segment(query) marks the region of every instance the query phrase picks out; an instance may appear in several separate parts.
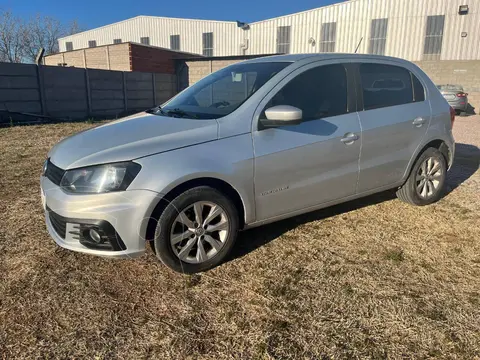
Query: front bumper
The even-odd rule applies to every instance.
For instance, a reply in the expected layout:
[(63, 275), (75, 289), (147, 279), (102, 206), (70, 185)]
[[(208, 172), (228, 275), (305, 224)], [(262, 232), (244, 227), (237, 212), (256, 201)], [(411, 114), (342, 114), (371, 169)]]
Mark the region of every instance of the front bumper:
[[(146, 232), (149, 219), (159, 199), (159, 194), (148, 190), (136, 190), (87, 195), (69, 194), (64, 191), (45, 177), (41, 177), (41, 186), (42, 202), (44, 207), (47, 229), (51, 236), (59, 246), (70, 250), (107, 257), (122, 258), (131, 258), (140, 256), (145, 252)], [(100, 224), (108, 228), (113, 227), (112, 232), (120, 239), (116, 243), (115, 250), (96, 249), (82, 244), (75, 230), (79, 228), (79, 224)], [(53, 224), (60, 217), (65, 225), (65, 231), (60, 231), (58, 223)], [(52, 211), (52, 220), (48, 211)]]

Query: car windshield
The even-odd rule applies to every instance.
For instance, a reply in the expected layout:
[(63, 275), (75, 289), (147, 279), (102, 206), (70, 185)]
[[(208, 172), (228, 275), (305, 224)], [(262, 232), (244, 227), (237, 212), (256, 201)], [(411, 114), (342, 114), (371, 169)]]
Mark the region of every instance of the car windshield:
[(444, 90), (459, 91), (463, 91), (463, 87), (459, 85), (445, 84), (447, 85), (437, 85), (437, 88), (440, 90)]
[(267, 82), (271, 77), (292, 63), (286, 62), (262, 62), (260, 63), (249, 63), (233, 65), (218, 71), (206, 77), (188, 88), (161, 108), (152, 109), (152, 113), (160, 115), (198, 119), (210, 119), (219, 118), (227, 115), (235, 110)]

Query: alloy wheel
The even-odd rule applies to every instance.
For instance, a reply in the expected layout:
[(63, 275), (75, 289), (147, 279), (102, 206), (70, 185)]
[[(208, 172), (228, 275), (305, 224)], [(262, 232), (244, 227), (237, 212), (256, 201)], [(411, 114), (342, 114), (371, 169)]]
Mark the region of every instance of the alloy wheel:
[(226, 212), (221, 206), (212, 202), (200, 201), (192, 204), (187, 207), (178, 214), (173, 223), (170, 234), (170, 242), (175, 255), (181, 260), (188, 263), (196, 264), (204, 262), (215, 256), (224, 246), (229, 234), (230, 226)]
[(440, 185), (440, 182), (443, 171), (440, 161), (434, 157), (429, 157), (422, 163), (417, 172), (416, 177), (416, 190), (418, 195), (422, 198), (427, 199), (433, 196), (437, 192)]

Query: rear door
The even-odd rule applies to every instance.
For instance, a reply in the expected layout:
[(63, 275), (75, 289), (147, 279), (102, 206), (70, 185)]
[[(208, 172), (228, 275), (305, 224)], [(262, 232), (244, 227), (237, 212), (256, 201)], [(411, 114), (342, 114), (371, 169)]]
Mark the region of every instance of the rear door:
[(417, 77), (408, 70), (400, 66), (381, 63), (363, 63), (358, 65), (357, 80), (360, 105), (363, 110), (358, 111), (362, 130), (362, 146), (360, 158), (360, 169), (358, 187), (358, 193), (393, 185), (401, 181), (410, 160), (415, 152), (427, 130), (431, 117), (430, 103), (426, 100), (425, 88)]

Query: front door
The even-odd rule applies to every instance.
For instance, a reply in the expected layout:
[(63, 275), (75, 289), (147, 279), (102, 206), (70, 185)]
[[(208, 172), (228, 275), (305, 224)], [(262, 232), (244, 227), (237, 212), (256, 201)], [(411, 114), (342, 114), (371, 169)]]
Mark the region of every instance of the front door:
[(273, 128), (254, 128), (253, 135), (255, 162), (255, 172), (254, 177), (257, 221), (264, 220), (355, 194), (358, 175), (358, 165), (360, 150), (361, 134), (358, 116), (355, 110), (355, 99), (349, 98), (349, 94), (354, 93), (353, 83), (348, 81), (346, 66), (339, 64), (321, 65), (317, 63), (308, 65), (295, 71), (279, 83), (259, 106), (259, 118), (264, 117), (264, 111), (270, 107), (278, 105), (290, 105), (301, 109), (303, 113), (302, 124), (290, 125)]
[(415, 152), (427, 130), (431, 116), (430, 104), (426, 100), (424, 88), (416, 76), (403, 67), (376, 63), (359, 64), (360, 80), (361, 85), (358, 90), (363, 96), (363, 111), (358, 111), (362, 128), (362, 148), (360, 158), (360, 171), (358, 187), (358, 192), (360, 193), (397, 184), (401, 180), (407, 169), (408, 164)]

